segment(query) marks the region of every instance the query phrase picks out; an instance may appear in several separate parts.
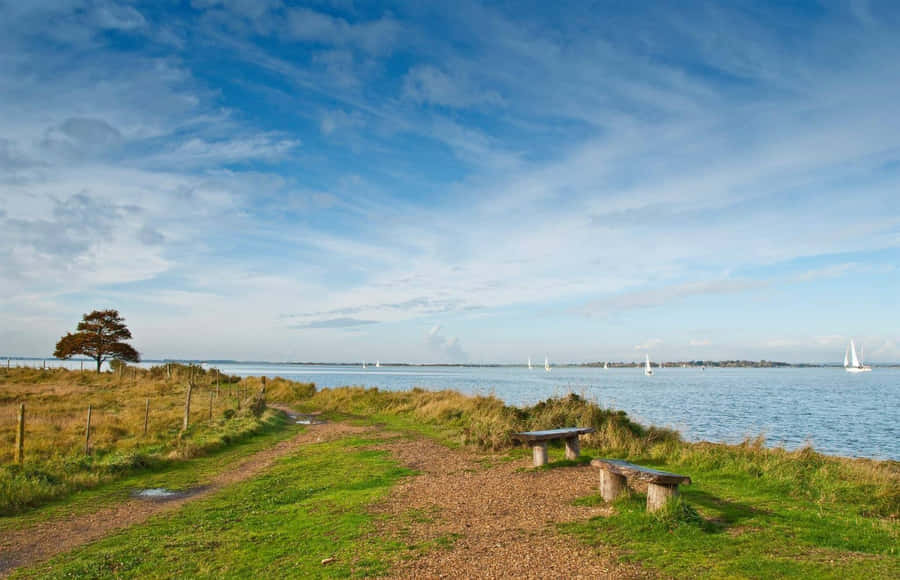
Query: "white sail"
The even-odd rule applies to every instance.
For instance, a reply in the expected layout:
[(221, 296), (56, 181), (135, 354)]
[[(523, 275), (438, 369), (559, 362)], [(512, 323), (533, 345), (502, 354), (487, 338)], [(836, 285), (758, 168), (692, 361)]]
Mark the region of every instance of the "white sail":
[(363, 361), (362, 366), (363, 369), (366, 369), (367, 367), (366, 361)]
[(528, 360), (528, 369), (531, 370), (533, 369), (531, 357), (529, 357)]
[(854, 342), (851, 338), (847, 351), (845, 351), (844, 367), (847, 372), (856, 373), (868, 372), (872, 370), (870, 366), (865, 366), (862, 362), (862, 356), (857, 356)]
[(607, 369), (608, 369), (608, 363), (606, 362), (604, 362), (604, 367), (602, 368)]
[(850, 344), (851, 356), (851, 366), (856, 367), (861, 367), (856, 351), (854, 342), (851, 338)]
[(551, 370), (548, 357), (545, 356), (545, 361), (544, 368), (546, 372), (550, 372)]
[(649, 358), (649, 354), (646, 354), (644, 374), (648, 376), (652, 375), (653, 371), (651, 367)]
[(380, 368), (381, 364), (380, 366), (380, 361), (378, 360), (376, 360), (376, 368)]

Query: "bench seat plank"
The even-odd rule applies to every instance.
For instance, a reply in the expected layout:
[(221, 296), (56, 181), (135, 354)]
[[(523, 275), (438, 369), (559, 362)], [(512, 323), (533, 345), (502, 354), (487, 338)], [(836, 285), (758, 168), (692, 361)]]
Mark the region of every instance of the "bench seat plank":
[(517, 440), (525, 442), (544, 441), (556, 439), (563, 439), (573, 437), (584, 434), (593, 433), (595, 430), (591, 427), (583, 427), (581, 428), (567, 428), (537, 431), (515, 433), (511, 436)]
[(637, 479), (649, 483), (665, 485), (691, 484), (691, 477), (643, 467), (621, 460), (596, 458), (591, 461), (591, 465), (625, 477)]

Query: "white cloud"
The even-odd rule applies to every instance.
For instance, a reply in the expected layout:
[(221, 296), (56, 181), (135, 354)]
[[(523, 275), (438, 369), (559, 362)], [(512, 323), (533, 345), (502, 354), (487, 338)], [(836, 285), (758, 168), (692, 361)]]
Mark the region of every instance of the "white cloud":
[(660, 345), (665, 341), (659, 338), (650, 338), (643, 343), (634, 346), (634, 350), (648, 350), (656, 347)]

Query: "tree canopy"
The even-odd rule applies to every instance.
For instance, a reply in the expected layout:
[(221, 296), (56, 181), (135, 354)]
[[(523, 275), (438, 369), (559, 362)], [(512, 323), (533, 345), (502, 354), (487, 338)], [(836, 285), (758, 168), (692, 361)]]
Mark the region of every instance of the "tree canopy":
[(140, 357), (138, 351), (124, 341), (131, 340), (133, 336), (116, 309), (109, 309), (100, 311), (96, 310), (83, 315), (83, 320), (77, 324), (76, 333), (68, 333), (57, 342), (53, 357), (67, 359), (75, 355), (81, 355), (89, 357), (95, 360), (97, 364), (97, 370), (99, 374), (103, 362), (112, 359), (134, 362), (140, 362)]

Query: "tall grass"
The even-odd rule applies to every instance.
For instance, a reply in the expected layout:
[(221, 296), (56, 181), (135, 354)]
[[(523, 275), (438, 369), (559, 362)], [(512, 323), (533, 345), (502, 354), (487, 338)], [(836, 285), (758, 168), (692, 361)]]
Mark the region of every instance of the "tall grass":
[[(124, 366), (108, 373), (81, 372), (63, 369), (37, 369), (19, 368), (0, 371), (0, 514), (10, 514), (135, 470), (151, 468), (165, 462), (182, 460), (202, 454), (261, 429), (271, 417), (262, 418), (250, 412), (255, 385), (242, 385), (237, 378), (219, 374), (217, 390), (215, 371), (181, 365), (164, 365), (148, 369)], [(27, 407), (23, 466), (13, 464), (16, 418), (20, 402)], [(194, 381), (189, 430), (181, 430), (187, 381)], [(86, 411), (89, 403), (92, 407), (90, 454), (85, 454)], [(143, 431), (147, 398), (151, 407), (146, 436)], [(239, 411), (240, 398), (250, 397)]]

